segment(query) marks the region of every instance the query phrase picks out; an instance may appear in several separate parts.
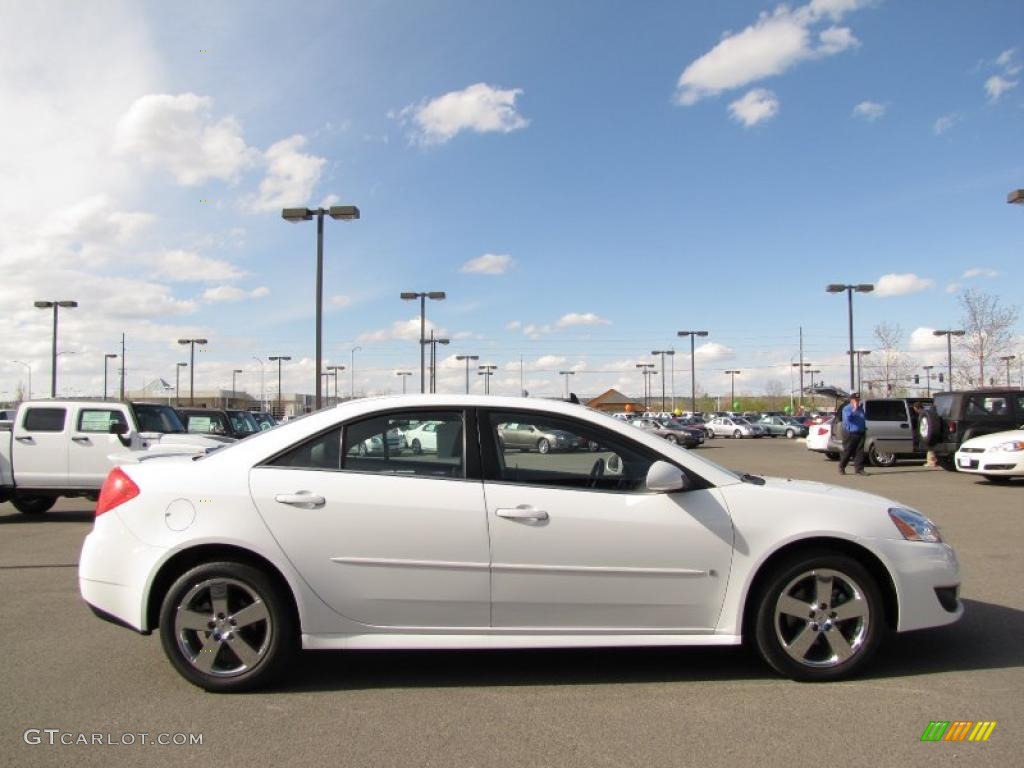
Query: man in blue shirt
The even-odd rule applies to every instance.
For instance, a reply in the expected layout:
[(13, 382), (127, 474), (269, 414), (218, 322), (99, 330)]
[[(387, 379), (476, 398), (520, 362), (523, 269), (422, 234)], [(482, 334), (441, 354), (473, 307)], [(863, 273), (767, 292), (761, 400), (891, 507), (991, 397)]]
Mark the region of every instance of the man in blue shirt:
[(848, 404), (842, 408), (843, 446), (839, 464), (839, 473), (844, 474), (849, 461), (853, 458), (855, 473), (859, 475), (865, 475), (864, 466), (864, 450), (866, 431), (866, 423), (864, 410), (858, 393), (852, 393)]

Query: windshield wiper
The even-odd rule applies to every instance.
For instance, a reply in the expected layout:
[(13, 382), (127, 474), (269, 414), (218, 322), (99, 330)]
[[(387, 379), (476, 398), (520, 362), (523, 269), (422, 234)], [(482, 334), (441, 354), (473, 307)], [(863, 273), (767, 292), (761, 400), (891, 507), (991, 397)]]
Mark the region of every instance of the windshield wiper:
[(766, 484), (766, 480), (762, 477), (745, 472), (740, 475), (741, 482), (743, 482), (762, 486)]

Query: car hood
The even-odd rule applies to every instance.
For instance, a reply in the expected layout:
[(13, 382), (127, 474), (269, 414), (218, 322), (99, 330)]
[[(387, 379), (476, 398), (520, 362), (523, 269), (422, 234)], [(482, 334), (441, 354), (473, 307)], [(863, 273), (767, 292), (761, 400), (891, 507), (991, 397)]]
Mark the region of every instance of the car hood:
[(972, 438), (964, 442), (961, 446), (961, 450), (966, 447), (974, 448), (987, 449), (1006, 442), (1013, 441), (1024, 441), (1024, 429), (1017, 429), (988, 434)]

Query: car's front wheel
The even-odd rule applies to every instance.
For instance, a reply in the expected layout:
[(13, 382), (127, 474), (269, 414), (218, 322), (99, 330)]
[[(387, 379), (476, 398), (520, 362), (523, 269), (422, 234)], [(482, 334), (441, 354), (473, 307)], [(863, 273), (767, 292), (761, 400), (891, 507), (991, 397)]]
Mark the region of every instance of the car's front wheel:
[(794, 439), (796, 436), (795, 431), (792, 429), (787, 429), (785, 435), (787, 439)]
[(878, 585), (867, 569), (854, 559), (837, 553), (821, 551), (800, 554), (782, 563), (772, 574), (759, 594), (754, 630), (757, 647), (764, 659), (778, 672), (795, 680), (812, 682), (836, 680), (854, 675), (877, 649), (884, 632), (882, 600)]
[(211, 692), (237, 692), (265, 686), (280, 673), (292, 654), (295, 646), (295, 630), (290, 601), (266, 574), (246, 564), (234, 562), (213, 562), (200, 565), (183, 574), (172, 586), (164, 598), (160, 618), (160, 635), (164, 650), (172, 664), (182, 676), (194, 684)]
[(733, 432), (733, 438), (738, 439), (742, 438), (742, 432), (738, 429)]
[(543, 454), (547, 454), (550, 450), (550, 444), (548, 440), (543, 438), (538, 441), (537, 445), (537, 449), (539, 453)]
[(421, 442), (417, 439), (413, 439), (411, 446), (411, 448), (414, 454), (418, 455), (422, 454), (422, 447)]

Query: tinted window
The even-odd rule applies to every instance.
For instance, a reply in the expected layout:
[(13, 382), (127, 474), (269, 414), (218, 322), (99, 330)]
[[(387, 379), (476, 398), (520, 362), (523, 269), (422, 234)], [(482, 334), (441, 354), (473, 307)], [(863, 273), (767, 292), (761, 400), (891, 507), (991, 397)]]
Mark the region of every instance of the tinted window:
[(953, 394), (937, 394), (934, 398), (934, 406), (938, 416), (945, 419), (949, 419), (952, 414)]
[(307, 469), (334, 470), (340, 469), (340, 459), (341, 429), (340, 427), (301, 443), (270, 462), (269, 466), (274, 466)]
[(964, 418), (971, 418), (1004, 417), (1012, 415), (1010, 411), (1010, 398), (1005, 395), (969, 395), (964, 405)]
[(1016, 414), (1018, 421), (1024, 421), (1024, 393), (1016, 396), (1015, 400)]
[(176, 412), (168, 406), (149, 404), (132, 404), (139, 426), (139, 431), (146, 432), (169, 433), (184, 433), (185, 429)]
[(376, 416), (347, 424), (344, 428), (343, 441), (342, 470), (431, 477), (465, 478), (464, 448), (465, 432), (462, 412), (409, 412)]
[(79, 413), (77, 431), (85, 433), (110, 433), (110, 427), (114, 424), (123, 424), (127, 426), (126, 420), (121, 412), (117, 410), (99, 409), (82, 409)]
[(260, 428), (253, 416), (249, 413), (244, 411), (231, 411), (227, 413), (231, 422), (232, 430), (236, 433), (246, 435), (260, 431)]
[[(542, 415), (529, 415), (495, 412), (490, 414), (487, 426), (497, 448), (497, 464), (490, 479), (531, 485), (624, 492), (644, 491), (647, 470), (657, 457), (643, 447), (615, 434), (608, 433), (583, 422)], [(516, 440), (516, 430), (510, 429), (513, 424), (521, 425), (528, 417), (539, 442), (524, 443)]]
[(904, 402), (900, 400), (868, 400), (865, 405), (865, 411), (866, 419), (872, 421), (907, 422), (908, 416)]
[(66, 408), (29, 408), (24, 419), (24, 427), (27, 431), (48, 432), (63, 432), (66, 418)]
[(227, 424), (223, 415), (218, 413), (211, 413), (198, 415), (186, 414), (185, 419), (187, 431), (190, 433), (211, 434), (224, 435), (228, 434)]

